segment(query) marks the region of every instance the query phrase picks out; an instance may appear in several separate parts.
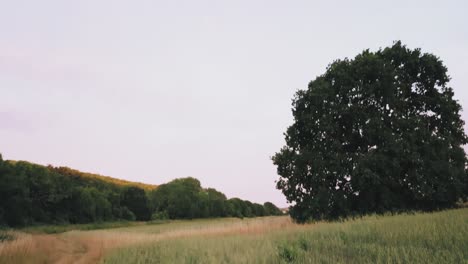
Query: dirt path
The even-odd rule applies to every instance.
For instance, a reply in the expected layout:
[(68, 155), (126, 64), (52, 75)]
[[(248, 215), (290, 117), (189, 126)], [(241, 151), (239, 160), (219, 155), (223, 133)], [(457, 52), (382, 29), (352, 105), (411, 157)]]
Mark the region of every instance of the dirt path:
[[(67, 264), (71, 263), (76, 264), (94, 264), (99, 263), (105, 253), (110, 250), (138, 243), (145, 242), (155, 241), (159, 239), (159, 235), (138, 234), (127, 232), (121, 232), (109, 230), (105, 231), (71, 231), (59, 234), (30, 234), (25, 237), (23, 242), (21, 238), (14, 242), (16, 245), (12, 244), (13, 247), (11, 251), (17, 255), (24, 249), (22, 258), (15, 258), (13, 253), (11, 260), (4, 263), (18, 262), (19, 263), (28, 263)], [(31, 257), (24, 258), (26, 255)], [(0, 258), (0, 264), (3, 263)]]
[(62, 264), (75, 263), (79, 264), (92, 263), (98, 263), (102, 254), (102, 247), (89, 243), (90, 241), (77, 236), (71, 236), (65, 233), (66, 234), (46, 235), (33, 235), (34, 249), (41, 253), (47, 257), (47, 263)]

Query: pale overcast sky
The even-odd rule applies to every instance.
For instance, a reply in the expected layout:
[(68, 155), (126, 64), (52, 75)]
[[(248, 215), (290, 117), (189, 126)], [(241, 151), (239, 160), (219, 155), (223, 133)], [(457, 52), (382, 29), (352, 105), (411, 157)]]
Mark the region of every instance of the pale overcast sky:
[[(85, 171), (136, 181), (159, 184), (178, 177), (193, 176), (201, 180), (203, 186), (216, 188), (228, 195), (258, 202), (272, 201), (279, 206), (287, 205), (283, 195), (275, 189), (276, 169), (269, 158), (284, 145), (283, 132), (292, 123), (291, 99), (296, 90), (306, 88), (308, 82), (324, 72), (328, 64), (338, 58), (353, 57), (367, 47), (372, 50), (391, 45), (394, 40), (400, 40), (411, 48), (419, 47), (442, 58), (449, 70), (456, 96), (464, 108), (468, 109), (468, 1), (462, 1), (219, 1), (141, 1), (91, 0), (68, 1), (0, 0), (0, 151), (5, 159), (26, 160), (42, 164), (62, 165)], [(464, 120), (468, 120), (468, 110), (463, 115)]]

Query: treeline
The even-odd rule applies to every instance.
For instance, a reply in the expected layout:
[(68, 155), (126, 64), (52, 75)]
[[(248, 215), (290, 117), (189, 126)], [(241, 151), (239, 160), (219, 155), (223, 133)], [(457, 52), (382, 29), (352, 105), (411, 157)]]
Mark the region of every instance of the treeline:
[(178, 219), (204, 218), (209, 217), (249, 217), (275, 215), (281, 215), (282, 213), (273, 203), (267, 202), (262, 205), (237, 198), (227, 199), (224, 194), (212, 188), (203, 189), (198, 179), (188, 177), (188, 178), (176, 179), (166, 184), (161, 185), (157, 188), (149, 193), (150, 202), (153, 219), (163, 218)]
[(102, 221), (128, 220), (173, 219), (183, 218), (222, 217), (228, 216), (239, 217), (249, 217), (281, 214), (280, 210), (271, 203), (257, 204), (235, 198), (227, 200), (225, 195), (213, 189), (202, 189), (199, 181), (193, 178), (178, 179), (158, 187), (140, 183), (135, 183), (83, 172), (64, 167), (43, 166), (23, 161), (5, 161), (0, 154), (0, 225), (19, 226), (37, 224), (86, 223)]

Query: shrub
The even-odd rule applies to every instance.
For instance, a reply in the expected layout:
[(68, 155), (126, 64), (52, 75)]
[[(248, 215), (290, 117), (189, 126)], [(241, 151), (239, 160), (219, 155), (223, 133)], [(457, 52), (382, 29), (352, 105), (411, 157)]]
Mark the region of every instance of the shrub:
[(297, 249), (293, 245), (286, 243), (284, 243), (278, 247), (278, 252), (280, 259), (281, 259), (288, 263), (291, 263), (297, 260), (299, 253)]
[(151, 217), (151, 220), (165, 220), (169, 219), (169, 215), (168, 215), (167, 211), (161, 211), (159, 212), (153, 213)]

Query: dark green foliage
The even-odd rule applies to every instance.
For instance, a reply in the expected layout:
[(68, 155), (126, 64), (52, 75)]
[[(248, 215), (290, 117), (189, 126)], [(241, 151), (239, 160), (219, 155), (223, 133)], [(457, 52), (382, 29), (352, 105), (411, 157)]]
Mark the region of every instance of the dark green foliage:
[(228, 212), (228, 216), (237, 217), (247, 217), (247, 215), (245, 213), (245, 209), (246, 207), (244, 201), (238, 198), (232, 198), (227, 201)]
[(150, 215), (148, 204), (148, 200), (143, 189), (134, 186), (129, 187), (129, 182), (117, 180), (111, 181), (109, 177), (103, 178), (86, 176), (81, 172), (63, 167), (57, 168), (50, 166), (43, 166), (21, 161), (16, 162), (0, 160), (0, 225), (15, 226), (20, 226), (37, 224), (88, 223), (122, 219), (127, 220), (148, 220)]
[(154, 212), (159, 212), (166, 211), (170, 219), (176, 219), (180, 218), (191, 219), (200, 216), (196, 214), (201, 212), (198, 209), (201, 204), (199, 193), (201, 189), (200, 183), (197, 179), (191, 178), (186, 178), (184, 179), (177, 179), (169, 183), (161, 185), (150, 193), (151, 200), (153, 205), (152, 207)]
[(253, 203), (253, 210), (252, 210), (254, 215), (257, 216), (265, 216), (266, 214), (266, 209), (261, 204)]
[(72, 197), (73, 205), (73, 216), (77, 218), (71, 218), (71, 222), (78, 223), (86, 223), (90, 222), (99, 221), (109, 220), (113, 218), (112, 215), (111, 205), (109, 201), (104, 194), (93, 187), (80, 187), (75, 189)]
[(205, 192), (207, 195), (207, 204), (209, 215), (215, 217), (219, 217), (226, 216), (226, 210), (225, 206), (226, 200), (226, 196), (222, 193), (212, 188), (208, 188)]
[(24, 208), (30, 208), (30, 201), (28, 198), (28, 191), (24, 187), (26, 183), (25, 175), (21, 174), (15, 175), (13, 168), (10, 164), (0, 159), (0, 223), (8, 225), (19, 225), (24, 224), (29, 217), (29, 212)]
[(272, 203), (270, 202), (265, 202), (263, 206), (265, 209), (265, 214), (268, 215), (281, 215), (283, 214), (281, 210)]
[(134, 213), (126, 207), (125, 206), (120, 209), (120, 215), (119, 213), (120, 218), (125, 220), (134, 221), (136, 220), (136, 217)]
[(277, 186), (294, 205), (290, 209), (291, 216), (301, 222), (310, 219), (332, 219), (356, 214), (381, 213), (388, 211), (417, 210), (431, 210), (451, 207), (461, 198), (466, 199), (468, 182), (466, 172), (467, 160), (462, 145), (467, 143), (460, 114), (461, 106), (453, 98), (453, 90), (448, 85), (447, 69), (437, 57), (431, 54), (423, 54), (419, 49), (410, 50), (397, 41), (393, 46), (376, 52), (365, 51), (352, 60), (337, 60), (329, 66), (325, 74), (310, 82), (307, 90), (298, 91), (293, 101), (294, 123), (285, 132), (286, 144), (272, 159), (280, 176)]
[(151, 220), (165, 220), (169, 219), (169, 216), (167, 212), (165, 211), (159, 211), (154, 213), (153, 213), (151, 217)]
[(147, 197), (143, 189), (136, 187), (131, 186), (125, 189), (122, 194), (121, 204), (135, 214), (136, 220), (143, 221), (150, 220), (150, 216), (151, 216)]
[(120, 220), (140, 221), (172, 219), (186, 219), (210, 217), (222, 217), (229, 216), (244, 217), (270, 215), (269, 211), (260, 205), (250, 203), (236, 198), (236, 207), (235, 211), (224, 194), (212, 188), (203, 189), (197, 179), (193, 178), (176, 179), (155, 189), (154, 186), (130, 182), (82, 172), (64, 167), (43, 166), (22, 161), (4, 161), (0, 154), (0, 226), (20, 226), (42, 224), (81, 224)]
[[(158, 219), (163, 216), (172, 219), (185, 219), (215, 217), (250, 217), (257, 216), (276, 215), (276, 211), (270, 210), (259, 204), (254, 204), (248, 201), (245, 201), (238, 198), (233, 198), (228, 200), (224, 194), (212, 188), (205, 189), (201, 187), (200, 182), (196, 179), (189, 177), (174, 180), (166, 184), (162, 184), (156, 189), (150, 192), (150, 201), (154, 219)], [(267, 204), (277, 209), (271, 202)]]

